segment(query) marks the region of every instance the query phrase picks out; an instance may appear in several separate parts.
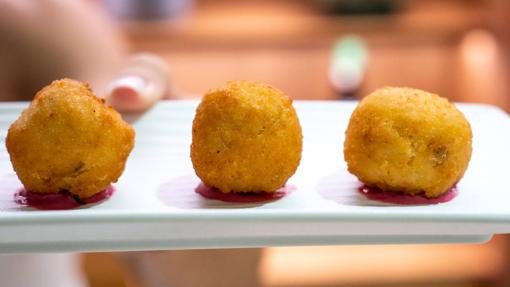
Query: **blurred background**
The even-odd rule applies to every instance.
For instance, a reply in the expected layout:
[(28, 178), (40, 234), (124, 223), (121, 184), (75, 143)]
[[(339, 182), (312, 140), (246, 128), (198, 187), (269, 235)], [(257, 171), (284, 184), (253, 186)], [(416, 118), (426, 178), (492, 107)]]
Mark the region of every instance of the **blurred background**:
[[(249, 79), (262, 81), (277, 86), (296, 99), (335, 99), (350, 91), (352, 84), (357, 95), (362, 96), (381, 86), (390, 85), (416, 87), (440, 94), (455, 101), (484, 102), (494, 104), (508, 110), (508, 42), (510, 38), (509, 4), (502, 0), (396, 0), (392, 1), (374, 0), (320, 0), (232, 1), (224, 0), (168, 1), (170, 6), (174, 3), (187, 3), (178, 15), (167, 14), (174, 20), (160, 21), (148, 21), (143, 19), (144, 14), (129, 18), (112, 4), (120, 1), (109, 0), (108, 10), (114, 14), (133, 51), (152, 51), (163, 56), (170, 65), (174, 87), (182, 94), (199, 94), (229, 79)], [(342, 70), (331, 67), (342, 61), (347, 67)], [(336, 80), (331, 77), (331, 70), (336, 70)], [(344, 81), (343, 89), (334, 84)], [(154, 0), (144, 3), (162, 3)]]
[[(509, 85), (510, 3), (504, 0), (403, 0), (399, 1), (357, 0), (272, 0), (245, 0), (145, 1), (146, 9), (135, 9), (137, 1), (109, 1), (102, 2), (123, 32), (133, 51), (151, 51), (160, 55), (168, 62), (171, 70), (171, 81), (178, 97), (195, 97), (229, 79), (248, 79), (262, 81), (278, 87), (295, 99), (330, 100), (361, 97), (379, 87), (387, 85), (414, 87), (437, 93), (454, 101), (490, 103), (510, 111)], [(266, 248), (263, 252), (259, 275), (262, 286), (499, 286), (510, 286), (508, 275), (510, 268), (509, 237), (500, 236), (483, 245), (342, 246), (319, 247)], [(86, 254), (84, 260), (93, 286), (123, 286), (135, 283), (126, 278), (114, 257), (107, 254)]]
[[(0, 68), (0, 91), (4, 100), (28, 99), (39, 89), (56, 78), (69, 75), (88, 81), (100, 90), (105, 84), (94, 76), (120, 64), (115, 59), (124, 54), (147, 51), (160, 55), (168, 64), (173, 98), (198, 97), (206, 91), (228, 80), (241, 79), (257, 80), (276, 86), (295, 99), (324, 100), (346, 100), (359, 98), (382, 86), (409, 86), (433, 92), (454, 101), (488, 103), (510, 112), (510, 1), (499, 0), (261, 0), (90, 0), (82, 2), (94, 15), (67, 15), (51, 33), (42, 31), (40, 37), (53, 42), (72, 42), (76, 35), (94, 39), (78, 47), (76, 53), (58, 49), (53, 45), (35, 46), (39, 54), (46, 55), (44, 70), (39, 72), (33, 63), (41, 60), (32, 57), (26, 41), (20, 40), (9, 24), (0, 28), (0, 63), (16, 61), (17, 72)], [(472, 245), (338, 246), (316, 247), (268, 248), (263, 250), (258, 276), (260, 285), (268, 287), (291, 286), (510, 286), (510, 237), (498, 236), (486, 244)], [(139, 286), (115, 253), (83, 254), (83, 267), (91, 286)], [(68, 29), (69, 37), (59, 33), (61, 25), (80, 18), (84, 20)], [(8, 50), (14, 46), (25, 54), (16, 60)], [(42, 17), (61, 17), (49, 12)], [(93, 29), (104, 32), (102, 36)], [(198, 276), (190, 271), (190, 276)]]

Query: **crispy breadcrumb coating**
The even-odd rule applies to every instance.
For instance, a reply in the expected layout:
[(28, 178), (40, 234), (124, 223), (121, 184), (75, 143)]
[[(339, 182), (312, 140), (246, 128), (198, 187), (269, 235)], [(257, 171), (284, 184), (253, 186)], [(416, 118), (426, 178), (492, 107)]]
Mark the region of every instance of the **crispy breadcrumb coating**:
[(272, 192), (285, 185), (286, 181), (294, 174), (300, 162), (302, 149), (302, 133), (297, 115), (292, 105), (292, 100), (281, 91), (263, 84), (247, 81), (232, 81), (219, 88), (208, 92), (203, 98), (197, 109), (193, 123), (191, 153), (192, 162), (196, 173), (206, 185), (217, 188), (223, 192)]
[(125, 163), (134, 144), (134, 131), (132, 127), (125, 123), (117, 112), (95, 96), (87, 84), (68, 79), (55, 81), (38, 92), (29, 107), (24, 110), (19, 118), (10, 126), (6, 140), (6, 145), (15, 171), (27, 190), (40, 193), (56, 193), (60, 191), (67, 191), (82, 198), (90, 197), (108, 187), (110, 183), (117, 181), (124, 169)]
[(470, 125), (462, 113), (446, 99), (418, 89), (388, 87), (377, 90), (362, 100), (352, 114), (346, 134), (344, 149), (344, 156), (350, 172), (358, 177), (360, 181), (370, 186), (376, 186), (384, 190), (400, 191), (409, 194), (423, 194), (430, 198), (440, 196), (460, 180), (468, 166), (472, 150), (472, 133)]

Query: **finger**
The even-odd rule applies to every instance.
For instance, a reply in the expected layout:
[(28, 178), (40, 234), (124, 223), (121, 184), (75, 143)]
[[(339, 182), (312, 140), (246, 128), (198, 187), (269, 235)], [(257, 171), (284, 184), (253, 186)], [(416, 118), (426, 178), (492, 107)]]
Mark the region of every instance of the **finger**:
[(169, 74), (166, 62), (161, 58), (151, 54), (138, 54), (131, 58), (126, 66), (115, 80), (110, 83), (106, 97), (108, 103), (121, 112), (142, 112), (149, 108), (159, 100), (165, 97), (168, 91), (168, 82)]
[(107, 102), (117, 110), (123, 112), (138, 112), (146, 109), (153, 105), (156, 100), (157, 96), (153, 95), (148, 89), (147, 84), (148, 86), (147, 80), (137, 75), (126, 75), (118, 78), (113, 82), (112, 82), (110, 91), (107, 97)]

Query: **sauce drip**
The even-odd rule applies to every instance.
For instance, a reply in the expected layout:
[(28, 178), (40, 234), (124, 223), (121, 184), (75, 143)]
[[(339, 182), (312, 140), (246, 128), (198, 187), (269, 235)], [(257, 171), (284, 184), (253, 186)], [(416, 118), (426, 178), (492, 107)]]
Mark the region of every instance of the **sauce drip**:
[(14, 195), (14, 201), (18, 204), (41, 210), (61, 210), (72, 209), (84, 205), (97, 203), (105, 200), (111, 197), (115, 190), (112, 185), (108, 187), (108, 188), (88, 198), (81, 198), (66, 191), (62, 191), (57, 193), (39, 193), (25, 190), (24, 188), (17, 191)]
[(444, 203), (450, 201), (457, 196), (457, 191), (456, 184), (452, 187), (446, 192), (438, 197), (434, 198), (428, 198), (423, 195), (410, 195), (399, 192), (389, 191), (384, 191), (376, 187), (374, 187), (363, 185), (357, 190), (364, 195), (369, 199), (383, 202), (388, 203), (403, 205), (422, 205)]
[(265, 192), (238, 192), (222, 193), (219, 189), (212, 187), (207, 186), (203, 183), (201, 183), (195, 188), (195, 192), (196, 192), (206, 198), (210, 199), (214, 199), (226, 202), (235, 203), (258, 203), (272, 201), (280, 199), (295, 189), (294, 186), (287, 185), (271, 193)]

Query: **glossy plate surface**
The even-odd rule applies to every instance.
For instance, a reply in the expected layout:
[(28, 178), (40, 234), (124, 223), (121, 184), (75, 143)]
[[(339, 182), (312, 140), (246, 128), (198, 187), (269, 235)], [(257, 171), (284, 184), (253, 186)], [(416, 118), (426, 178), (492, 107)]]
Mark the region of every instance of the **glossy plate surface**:
[(64, 251), (91, 251), (177, 249), (298, 245), (389, 243), (482, 242), (488, 240), (494, 233), (510, 233), (510, 189), (506, 181), (510, 176), (510, 119), (503, 111), (488, 105), (458, 105), (472, 124), (474, 136), (472, 160), (464, 178), (458, 185), (459, 195), (452, 202), (427, 206), (400, 206), (384, 204), (368, 200), (358, 192), (359, 182), (347, 172), (342, 153), (345, 129), (356, 102), (294, 102), (303, 128), (304, 140), (303, 158), (297, 173), (288, 182), (297, 188), (287, 196), (277, 201), (263, 204), (243, 204), (227, 203), (203, 198), (193, 191), (200, 182), (194, 173), (189, 156), (189, 148), (191, 141), (191, 126), (197, 101), (164, 101), (135, 121), (136, 144), (123, 175), (115, 185), (117, 192), (107, 201), (92, 207), (62, 211), (40, 211), (18, 206), (13, 201), (13, 195), (21, 185), (12, 169), (4, 142), (8, 127), (19, 115), (26, 103), (0, 104), (0, 244), (0, 253)]

